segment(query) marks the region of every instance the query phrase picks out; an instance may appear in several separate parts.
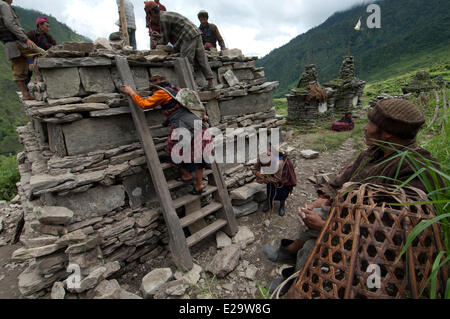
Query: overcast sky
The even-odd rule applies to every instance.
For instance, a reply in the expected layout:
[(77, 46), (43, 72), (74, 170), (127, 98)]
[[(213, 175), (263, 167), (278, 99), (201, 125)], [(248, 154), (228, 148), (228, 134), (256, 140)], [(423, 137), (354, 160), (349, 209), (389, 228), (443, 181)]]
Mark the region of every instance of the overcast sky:
[[(197, 13), (201, 10), (208, 10), (210, 17), (210, 22), (218, 25), (228, 48), (239, 48), (247, 55), (255, 55), (261, 57), (267, 54), (272, 50), (285, 44), (295, 37), (322, 23), (335, 12), (345, 10), (356, 4), (371, 2), (367, 0), (285, 0), (278, 1), (260, 0), (233, 1), (199, 0), (161, 0), (168, 10), (177, 12), (187, 17), (195, 24), (199, 24)], [(80, 34), (84, 35), (94, 40), (99, 37), (107, 37), (119, 28), (114, 24), (118, 19), (118, 12), (116, 0), (48, 0), (44, 1), (28, 0), (14, 0), (12, 4), (27, 8), (34, 9), (56, 17), (59, 21), (63, 22)], [(132, 0), (135, 8), (138, 49), (149, 49), (149, 38), (145, 23), (144, 0)], [(355, 23), (359, 17), (355, 17)]]

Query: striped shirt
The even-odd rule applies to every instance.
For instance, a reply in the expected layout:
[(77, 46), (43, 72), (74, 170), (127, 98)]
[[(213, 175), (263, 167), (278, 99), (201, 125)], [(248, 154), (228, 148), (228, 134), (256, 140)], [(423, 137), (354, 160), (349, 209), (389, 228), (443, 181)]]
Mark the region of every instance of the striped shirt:
[(177, 13), (173, 12), (160, 12), (160, 21), (161, 33), (162, 37), (161, 44), (173, 43), (175, 51), (179, 51), (183, 42), (186, 41), (190, 41), (195, 38), (201, 36), (201, 32), (196, 25), (193, 24), (190, 20), (183, 16)]

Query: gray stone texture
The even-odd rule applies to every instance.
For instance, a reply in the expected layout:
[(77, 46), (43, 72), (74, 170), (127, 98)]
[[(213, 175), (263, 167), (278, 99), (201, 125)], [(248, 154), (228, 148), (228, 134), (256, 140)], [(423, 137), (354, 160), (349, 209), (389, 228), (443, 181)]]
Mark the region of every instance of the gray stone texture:
[(112, 93), (115, 91), (115, 87), (113, 83), (110, 70), (107, 68), (80, 68), (79, 71), (81, 81), (86, 92), (91, 93)]
[[(121, 115), (119, 116), (112, 116), (104, 118), (92, 119), (85, 119), (63, 126), (63, 130), (68, 156), (84, 154), (101, 149), (108, 150), (120, 146), (130, 144), (139, 140), (136, 134), (136, 128), (130, 115)], [(146, 116), (149, 127), (162, 123), (165, 119), (164, 115), (159, 112), (147, 112)], [(152, 136), (157, 137), (162, 134), (162, 130), (152, 130)]]
[(273, 96), (271, 91), (267, 93), (259, 94), (250, 94), (246, 96), (242, 97), (235, 98), (231, 100), (227, 101), (222, 101), (219, 103), (220, 111), (222, 116), (229, 116), (233, 115), (238, 116), (254, 113), (261, 112), (267, 112), (272, 108), (273, 104)]
[(41, 71), (43, 77), (47, 87), (47, 93), (49, 98), (53, 99), (57, 99), (73, 97), (77, 95), (79, 91), (81, 82), (79, 74), (77, 68), (67, 68), (65, 69), (46, 69)]
[(76, 222), (83, 221), (87, 219), (104, 215), (120, 207), (124, 206), (125, 202), (125, 194), (124, 187), (120, 185), (107, 187), (99, 187), (93, 188), (88, 192), (77, 194), (73, 194), (65, 196), (56, 196), (52, 194), (46, 194), (45, 199), (48, 205), (53, 205), (66, 207), (74, 212), (74, 221)]

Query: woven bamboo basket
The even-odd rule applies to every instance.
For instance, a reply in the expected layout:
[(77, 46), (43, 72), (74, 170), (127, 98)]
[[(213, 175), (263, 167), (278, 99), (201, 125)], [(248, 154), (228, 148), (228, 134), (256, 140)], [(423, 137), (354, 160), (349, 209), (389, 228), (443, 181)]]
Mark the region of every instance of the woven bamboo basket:
[[(344, 187), (337, 198), (320, 236), (299, 277), (286, 296), (289, 299), (409, 299), (428, 298), (430, 286), (427, 280), (431, 273), (433, 264), (439, 253), (445, 250), (441, 238), (441, 230), (439, 225), (435, 224), (418, 236), (406, 254), (396, 264), (395, 262), (401, 252), (412, 229), (422, 221), (435, 218), (433, 205), (394, 206), (389, 204), (396, 203), (404, 204), (428, 201), (427, 196), (420, 190), (412, 188), (398, 189), (394, 186), (348, 183)], [(445, 265), (438, 273), (437, 294), (443, 296), (448, 276), (448, 269)], [(367, 272), (371, 265), (377, 265), (381, 271), (379, 288), (369, 288), (373, 273)]]

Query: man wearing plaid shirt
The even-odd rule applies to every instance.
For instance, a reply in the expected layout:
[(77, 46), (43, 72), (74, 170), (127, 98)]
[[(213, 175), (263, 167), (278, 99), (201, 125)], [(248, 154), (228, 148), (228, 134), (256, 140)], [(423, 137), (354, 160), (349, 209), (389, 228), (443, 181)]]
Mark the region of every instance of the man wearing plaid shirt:
[(146, 13), (150, 16), (152, 23), (159, 24), (162, 33), (152, 32), (152, 37), (159, 39), (158, 40), (158, 44), (168, 44), (169, 42), (173, 44), (175, 52), (180, 52), (182, 57), (187, 57), (192, 65), (197, 61), (203, 74), (208, 81), (208, 86), (210, 89), (214, 88), (214, 80), (213, 73), (210, 67), (205, 53), (200, 30), (190, 21), (186, 17), (174, 12), (162, 12), (154, 0), (146, 3)]

